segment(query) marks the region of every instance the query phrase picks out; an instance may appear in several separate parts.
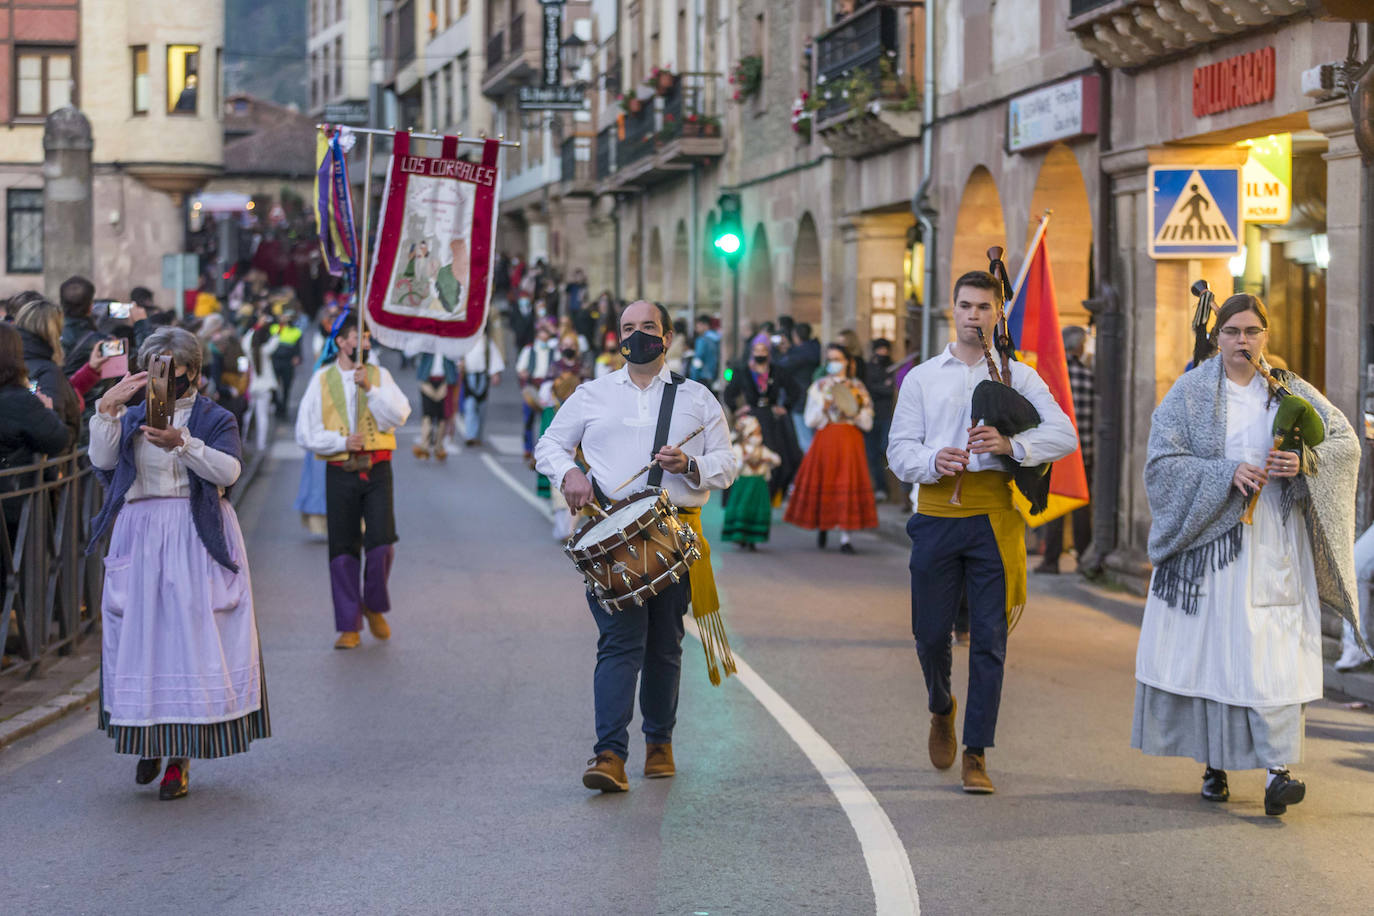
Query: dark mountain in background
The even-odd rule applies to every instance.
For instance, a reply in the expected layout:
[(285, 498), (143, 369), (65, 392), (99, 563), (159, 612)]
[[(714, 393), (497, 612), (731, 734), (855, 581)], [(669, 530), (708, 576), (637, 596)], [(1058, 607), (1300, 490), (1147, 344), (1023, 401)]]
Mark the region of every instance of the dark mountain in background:
[(307, 21), (306, 0), (225, 0), (226, 34), (225, 63), (227, 94), (246, 93), (283, 105), (293, 105), (304, 111), (309, 105), (309, 80), (307, 48)]

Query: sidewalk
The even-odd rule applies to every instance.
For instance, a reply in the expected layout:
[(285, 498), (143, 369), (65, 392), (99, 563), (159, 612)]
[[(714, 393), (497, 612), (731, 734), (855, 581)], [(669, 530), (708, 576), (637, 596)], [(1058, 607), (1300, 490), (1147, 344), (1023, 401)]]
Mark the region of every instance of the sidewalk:
[[(75, 653), (42, 662), (37, 675), (24, 681), (17, 673), (0, 680), (0, 748), (31, 734), (69, 713), (83, 708), (89, 711), (97, 701), (99, 690), (100, 641), (98, 634), (93, 634), (80, 643)], [(230, 502), (236, 507), (253, 482), (271, 450), (270, 446), (264, 453), (249, 452), (240, 481), (231, 492)], [(287, 426), (280, 423), (274, 433)]]
[[(1090, 582), (1066, 568), (1060, 575), (1030, 574), (1028, 588), (1032, 600), (1038, 594), (1073, 602), (1096, 609), (1116, 619), (1138, 626), (1142, 619), (1145, 600), (1125, 591)], [(1374, 705), (1374, 671), (1369, 667), (1349, 672), (1336, 671), (1333, 662), (1340, 654), (1338, 641), (1327, 638), (1324, 642), (1324, 682), (1327, 693)], [(911, 513), (901, 504), (885, 503), (879, 505), (879, 523), (878, 536), (892, 543), (909, 549), (910, 543), (905, 527)], [(1072, 561), (1065, 559), (1064, 567)]]

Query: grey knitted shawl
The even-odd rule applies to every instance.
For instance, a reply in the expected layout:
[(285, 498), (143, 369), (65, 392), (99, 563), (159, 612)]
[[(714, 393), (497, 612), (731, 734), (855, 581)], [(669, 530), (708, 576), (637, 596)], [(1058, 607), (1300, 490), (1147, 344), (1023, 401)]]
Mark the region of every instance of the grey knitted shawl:
[[(1241, 547), (1242, 515), (1246, 500), (1231, 482), (1239, 462), (1225, 457), (1226, 411), (1225, 380), (1221, 357), (1212, 357), (1183, 375), (1173, 386), (1153, 413), (1144, 477), (1152, 518), (1148, 547), (1149, 557), (1155, 568), (1152, 593), (1189, 614), (1198, 613), (1201, 581), (1206, 571), (1222, 569), (1236, 558)], [(1307, 382), (1290, 373), (1284, 380), (1292, 392), (1310, 401), (1327, 427), (1325, 440), (1314, 449), (1316, 473), (1275, 482), (1282, 487), (1284, 512), (1299, 506), (1304, 514), (1312, 544), (1320, 604), (1353, 623), (1356, 617), (1354, 560), (1353, 555), (1356, 487), (1361, 447), (1347, 418)]]

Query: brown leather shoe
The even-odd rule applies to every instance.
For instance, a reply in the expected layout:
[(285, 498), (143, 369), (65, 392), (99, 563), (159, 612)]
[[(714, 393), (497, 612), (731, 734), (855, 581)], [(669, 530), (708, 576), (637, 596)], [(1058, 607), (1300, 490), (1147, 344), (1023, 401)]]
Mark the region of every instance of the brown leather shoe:
[(646, 756), (643, 775), (648, 779), (667, 778), (676, 775), (671, 743), (646, 743)]
[(965, 751), (963, 755), (962, 772), (963, 791), (972, 794), (991, 794), (995, 792), (995, 788), (988, 777), (984, 755), (980, 755)]
[(386, 640), (390, 638), (391, 632), (387, 621), (384, 615), (370, 611), (364, 610), (364, 616), (369, 630), (372, 636), (379, 640)]
[(951, 768), (958, 754), (958, 746), (955, 728), (955, 717), (957, 710), (957, 699), (951, 696), (951, 709), (946, 715), (932, 714), (928, 743), (930, 759), (935, 768), (943, 770)]
[(608, 750), (598, 753), (596, 757), (588, 761), (590, 766), (583, 774), (582, 780), (585, 787), (604, 792), (627, 792), (629, 787), (624, 765), (624, 760), (614, 752)]
[(340, 650), (349, 650), (358, 648), (360, 645), (360, 637), (358, 632), (344, 632), (340, 633), (333, 648)]

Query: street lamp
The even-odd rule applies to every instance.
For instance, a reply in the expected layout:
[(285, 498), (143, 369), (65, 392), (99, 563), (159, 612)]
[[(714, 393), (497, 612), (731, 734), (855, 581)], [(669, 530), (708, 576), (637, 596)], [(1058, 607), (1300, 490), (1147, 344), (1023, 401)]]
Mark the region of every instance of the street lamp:
[(560, 45), (562, 62), (568, 72), (570, 79), (576, 79), (576, 75), (585, 59), (587, 42), (574, 33), (563, 40)]

